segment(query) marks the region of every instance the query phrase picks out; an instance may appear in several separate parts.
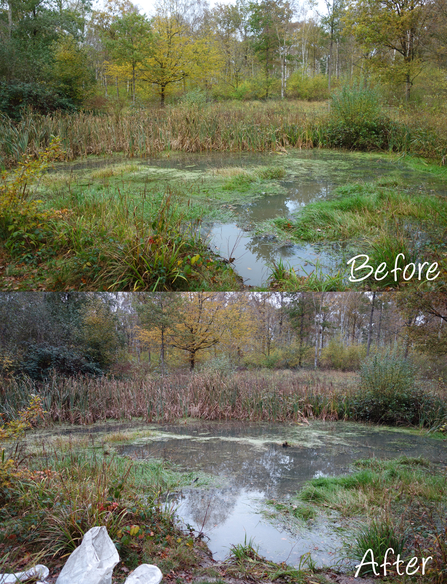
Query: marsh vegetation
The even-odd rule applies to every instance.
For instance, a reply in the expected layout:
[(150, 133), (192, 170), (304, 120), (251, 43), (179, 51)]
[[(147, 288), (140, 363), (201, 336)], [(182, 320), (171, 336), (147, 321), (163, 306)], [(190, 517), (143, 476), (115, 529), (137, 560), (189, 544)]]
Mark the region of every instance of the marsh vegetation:
[[(155, 563), (181, 583), (204, 578), (254, 577), (257, 582), (267, 578), (296, 582), (325, 581), (331, 558), (328, 545), (350, 542), (346, 554), (354, 562), (365, 538), (381, 537), (383, 526), (392, 537), (405, 522), (405, 553), (429, 554), (436, 558), (436, 571), (430, 572), (428, 582), (442, 582), (445, 470), (437, 463), (444, 459), (446, 420), (444, 296), (404, 294), (399, 303), (394, 295), (366, 293), (303, 294), (263, 293), (102, 294), (70, 293), (3, 293), (0, 297), (1, 428), (0, 496), (2, 571), (14, 570), (43, 559), (55, 572), (89, 527), (105, 523), (122, 556), (122, 575), (142, 562)], [(220, 513), (236, 506), (233, 474), (250, 495), (243, 505), (255, 503), (258, 487), (272, 503), (261, 510), (275, 522), (258, 529), (271, 542), (291, 519), (297, 532), (287, 540), (292, 547), (299, 540), (296, 552), (282, 550), (275, 555), (261, 542), (226, 537), (225, 545), (233, 547), (213, 566), (203, 542), (207, 520), (217, 524)], [(313, 558), (308, 545), (323, 535), (328, 547)], [(351, 512), (341, 538), (331, 521), (339, 521), (348, 506)], [(176, 503), (181, 504), (178, 514), (188, 524), (181, 529), (173, 517)], [(290, 478), (291, 469), (305, 469), (308, 462), (311, 473)], [(265, 476), (285, 476), (284, 490)], [(357, 531), (356, 516), (368, 520), (364, 532)], [(250, 509), (246, 520), (259, 524), (259, 516)], [(322, 474), (315, 476), (314, 457)], [(335, 513), (327, 519), (322, 509)]]

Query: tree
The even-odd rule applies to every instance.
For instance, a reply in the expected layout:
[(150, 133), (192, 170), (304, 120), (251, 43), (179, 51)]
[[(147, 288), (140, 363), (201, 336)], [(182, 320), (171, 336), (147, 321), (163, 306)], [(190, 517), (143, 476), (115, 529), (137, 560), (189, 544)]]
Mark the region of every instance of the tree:
[(103, 370), (107, 370), (116, 358), (119, 348), (122, 347), (123, 341), (118, 329), (118, 323), (115, 315), (113, 314), (107, 297), (102, 297), (97, 294), (90, 297), (88, 304), (82, 311), (82, 320), (79, 332), (77, 336), (79, 342), (83, 348), (86, 355)]
[(146, 17), (133, 11), (122, 15), (114, 20), (103, 34), (104, 43), (113, 62), (113, 63), (123, 67), (126, 74), (129, 68), (130, 73), (132, 92), (132, 100), (135, 104), (136, 94), (136, 84), (137, 74), (141, 69), (141, 67), (149, 55), (151, 39), (151, 29), (150, 24)]
[(171, 85), (184, 81), (188, 78), (208, 76), (219, 67), (219, 56), (212, 37), (194, 38), (179, 14), (157, 14), (152, 22), (152, 29), (153, 33), (151, 42), (149, 55), (145, 61), (142, 70), (142, 78), (158, 87), (161, 107), (165, 105), (166, 92)]
[(188, 293), (183, 295), (184, 301), (178, 313), (179, 317), (178, 322), (174, 324), (169, 335), (171, 345), (187, 353), (191, 371), (194, 371), (197, 355), (200, 352), (206, 350), (218, 344), (220, 340), (220, 332), (219, 319), (222, 309), (222, 304), (216, 301), (216, 295), (208, 295), (202, 292)]
[(4, 77), (8, 81), (20, 81), (29, 83), (46, 82), (52, 79), (54, 51), (54, 43), (66, 35), (70, 35), (77, 40), (82, 38), (84, 17), (89, 8), (88, 1), (77, 7), (62, 7), (62, 3), (51, 0), (0, 0), (0, 77)]
[[(327, 11), (327, 15), (321, 19), (322, 24), (328, 32), (329, 38), (329, 50), (327, 64), (328, 87), (328, 91), (331, 92), (331, 79), (333, 68), (333, 51), (334, 41), (337, 45), (339, 44), (343, 28), (343, 23), (342, 19), (345, 9), (345, 0), (325, 0)], [(339, 53), (337, 49), (337, 60)]]
[(271, 76), (274, 63), (278, 56), (280, 56), (282, 74), (282, 79), (284, 74), (287, 40), (286, 41), (288, 26), (292, 15), (292, 11), (289, 3), (284, 0), (262, 0), (258, 3), (250, 3), (250, 9), (251, 13), (250, 18), (250, 27), (253, 34), (252, 42), (254, 50), (263, 65), (265, 82), (265, 97), (268, 99), (271, 82)]
[(53, 44), (54, 60), (52, 67), (53, 83), (56, 89), (70, 99), (76, 104), (80, 104), (89, 94), (94, 84), (94, 78), (90, 66), (86, 50), (78, 43), (74, 37), (69, 35), (60, 38)]
[(358, 43), (362, 45), (367, 52), (369, 61), (376, 66), (381, 74), (405, 83), (405, 99), (409, 100), (411, 87), (415, 78), (421, 72), (421, 65), (427, 56), (426, 49), (430, 36), (431, 30), (436, 19), (436, 5), (435, 0), (359, 0), (351, 6), (346, 20)]
[(140, 317), (142, 327), (138, 327), (138, 335), (139, 339), (149, 346), (154, 343), (160, 348), (160, 365), (163, 374), (165, 370), (166, 352), (172, 334), (177, 322), (177, 318), (182, 304), (181, 298), (178, 294), (162, 292), (161, 293), (143, 294), (139, 294), (136, 300), (136, 309)]
[(311, 299), (311, 295), (303, 293), (296, 293), (291, 296), (286, 309), (291, 326), (298, 335), (299, 342), (298, 345), (298, 363), (299, 367), (303, 367), (303, 358), (310, 345), (306, 340), (309, 336), (312, 327), (313, 315), (313, 304)]

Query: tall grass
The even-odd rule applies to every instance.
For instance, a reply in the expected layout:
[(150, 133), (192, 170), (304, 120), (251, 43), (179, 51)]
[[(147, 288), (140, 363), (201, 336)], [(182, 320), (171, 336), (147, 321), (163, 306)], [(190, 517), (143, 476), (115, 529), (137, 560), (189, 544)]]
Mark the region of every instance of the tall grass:
[(78, 113), (68, 116), (60, 113), (49, 116), (27, 114), (18, 125), (3, 117), (0, 121), (0, 158), (4, 165), (16, 163), (25, 152), (36, 154), (48, 144), (52, 135), (60, 136), (69, 160), (92, 154), (106, 155), (115, 152), (122, 152), (129, 156), (153, 156), (163, 151), (201, 152), (206, 151), (264, 151), (275, 150), (277, 146), (308, 147), (313, 145), (313, 116), (301, 110), (292, 104), (263, 104), (258, 103), (246, 105), (210, 104), (205, 107), (187, 104), (167, 108), (133, 112), (122, 116), (96, 115), (89, 113)]
[[(36, 391), (42, 396), (45, 409), (53, 420), (77, 423), (90, 423), (96, 420), (142, 418), (148, 421), (172, 421), (186, 416), (211, 420), (291, 421), (313, 416), (326, 419), (339, 419), (348, 409), (350, 397), (346, 387), (346, 376), (343, 377), (339, 393), (334, 388), (333, 383), (312, 374), (302, 375), (291, 372), (275, 373), (238, 372), (227, 375), (214, 371), (206, 371), (192, 375), (179, 373), (161, 377), (150, 377), (122, 380), (107, 378), (66, 378), (55, 376), (40, 385), (28, 379), (11, 379), (4, 382), (1, 398), (3, 412), (11, 418), (27, 402), (29, 394)], [(344, 395), (340, 394), (343, 386)]]
[(16, 164), (25, 152), (35, 155), (50, 143), (51, 136), (60, 136), (69, 160), (92, 154), (105, 155), (118, 151), (129, 156), (153, 156), (164, 151), (203, 152), (216, 151), (270, 151), (282, 147), (307, 148), (329, 146), (407, 152), (440, 160), (447, 156), (447, 130), (444, 116), (430, 116), (413, 111), (411, 115), (399, 112), (385, 116), (374, 109), (374, 115), (380, 122), (371, 130), (370, 107), (365, 108), (364, 100), (353, 98), (352, 91), (345, 96), (345, 103), (351, 103), (351, 111), (357, 112), (355, 136), (349, 125), (350, 119), (342, 105), (334, 100), (332, 114), (308, 111), (294, 101), (235, 103), (213, 103), (200, 106), (192, 102), (166, 108), (135, 111), (122, 115), (99, 115), (83, 112), (68, 115), (60, 113), (45, 117), (30, 112), (18, 124), (4, 117), (0, 118), (0, 165), (7, 166)]
[[(171, 422), (177, 419), (189, 417), (211, 420), (235, 420), (279, 422), (304, 420), (308, 418), (317, 418), (325, 420), (350, 419), (365, 419), (362, 413), (376, 402), (366, 402), (363, 389), (359, 390), (352, 375), (339, 373), (330, 377), (321, 378), (318, 374), (288, 371), (280, 372), (236, 372), (224, 375), (219, 371), (205, 371), (193, 374), (173, 373), (167, 376), (126, 379), (80, 377), (76, 378), (53, 377), (42, 383), (36, 383), (27, 378), (4, 380), (1, 395), (1, 410), (9, 417), (13, 417), (27, 402), (31, 393), (39, 393), (50, 420), (74, 423), (92, 423), (99, 420), (141, 418), (149, 422), (158, 421)], [(389, 422), (422, 424), (430, 426), (433, 416), (439, 421), (440, 411), (446, 412), (442, 405), (444, 397), (420, 392), (413, 411), (409, 408), (407, 418), (394, 418)], [(379, 415), (378, 421), (386, 421)], [(385, 407), (379, 399), (378, 404)]]

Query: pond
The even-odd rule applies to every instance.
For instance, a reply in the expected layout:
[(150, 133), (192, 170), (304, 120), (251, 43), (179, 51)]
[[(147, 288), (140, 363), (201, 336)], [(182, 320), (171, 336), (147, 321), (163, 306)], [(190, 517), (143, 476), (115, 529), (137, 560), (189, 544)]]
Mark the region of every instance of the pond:
[[(207, 488), (187, 488), (174, 495), (178, 515), (184, 524), (190, 525), (207, 536), (207, 543), (216, 560), (221, 560), (228, 556), (231, 545), (252, 541), (260, 554), (273, 561), (299, 566), (302, 556), (309, 553), (318, 566), (344, 564), (343, 540), (349, 525), (340, 517), (318, 517), (305, 523), (276, 514), (266, 501), (273, 499), (278, 502), (286, 501), (302, 487), (305, 481), (313, 478), (339, 475), (350, 471), (350, 466), (355, 460), (374, 457), (391, 459), (400, 456), (422, 456), (431, 461), (439, 463), (447, 459), (447, 444), (406, 432), (348, 422), (316, 422), (309, 424), (284, 425), (280, 424), (200, 422), (190, 424), (156, 427), (154, 435), (117, 447), (120, 454), (136, 459), (161, 458), (173, 462), (186, 471), (205, 472), (215, 477), (216, 482)], [(283, 447), (285, 440), (291, 446)]]
[[(138, 169), (133, 172), (134, 180), (147, 181), (153, 185), (172, 181), (189, 186), (193, 204), (202, 204), (205, 200), (214, 210), (205, 219), (201, 234), (208, 239), (210, 248), (229, 261), (247, 286), (265, 286), (274, 265), (281, 261), (301, 276), (309, 274), (317, 263), (322, 273), (329, 273), (346, 264), (346, 260), (354, 254), (341, 243), (326, 245), (304, 243), (288, 240), (284, 233), (279, 234), (273, 225), (273, 219), (280, 217), (293, 219), (294, 214), (309, 203), (331, 197), (337, 187), (353, 182), (366, 182), (385, 177), (415, 191), (447, 195), (446, 182), (431, 174), (413, 170), (404, 164), (385, 156), (315, 149), (302, 151), (291, 151), (283, 155), (276, 153), (267, 154), (253, 153), (174, 154), (160, 158), (131, 161)], [(113, 157), (106, 159), (93, 159), (59, 167), (80, 173), (124, 161), (121, 157)], [(281, 177), (261, 181), (255, 172), (265, 168), (280, 170)], [(253, 173), (249, 178), (243, 173)]]

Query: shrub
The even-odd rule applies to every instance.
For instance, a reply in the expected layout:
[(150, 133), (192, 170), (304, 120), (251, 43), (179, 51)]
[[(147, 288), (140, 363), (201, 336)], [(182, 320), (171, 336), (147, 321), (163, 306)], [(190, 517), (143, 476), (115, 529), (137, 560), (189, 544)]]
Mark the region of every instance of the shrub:
[(313, 77), (303, 75), (301, 71), (296, 71), (287, 79), (287, 97), (295, 98), (308, 101), (323, 101), (329, 98), (328, 83), (327, 77), (321, 74)]
[(19, 366), (19, 371), (33, 379), (41, 381), (49, 377), (53, 371), (64, 376), (73, 376), (81, 374), (96, 375), (103, 375), (103, 370), (95, 363), (89, 362), (86, 357), (74, 349), (69, 347), (56, 347), (44, 344), (29, 344), (27, 353)]
[(20, 120), (27, 109), (31, 108), (39, 114), (46, 115), (59, 110), (72, 112), (77, 109), (73, 101), (62, 94), (46, 87), (35, 83), (28, 83), (14, 82), (12, 83), (0, 82), (0, 111), (15, 120)]
[(360, 389), (354, 397), (351, 414), (355, 419), (378, 423), (392, 424), (432, 425), (445, 414), (445, 407), (440, 399), (417, 387), (415, 381), (415, 369), (412, 363), (395, 352), (387, 355), (376, 355), (365, 360), (362, 364), (360, 372)]
[(392, 123), (382, 112), (379, 94), (374, 89), (346, 86), (332, 97), (330, 113), (326, 133), (327, 145), (360, 150), (384, 149), (389, 147), (389, 139)]
[(184, 94), (181, 99), (181, 103), (187, 106), (197, 106), (202, 107), (207, 104), (208, 99), (206, 91), (205, 91), (200, 88), (196, 88)]
[(322, 349), (321, 366), (343, 371), (357, 371), (360, 367), (361, 361), (366, 357), (366, 347), (363, 345), (353, 345), (345, 346), (340, 339), (335, 338), (330, 340), (329, 344)]

